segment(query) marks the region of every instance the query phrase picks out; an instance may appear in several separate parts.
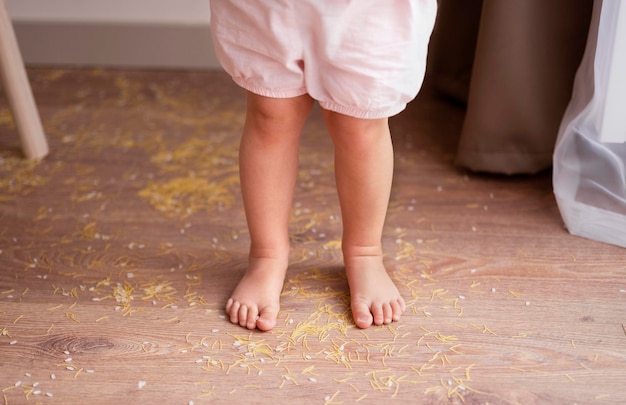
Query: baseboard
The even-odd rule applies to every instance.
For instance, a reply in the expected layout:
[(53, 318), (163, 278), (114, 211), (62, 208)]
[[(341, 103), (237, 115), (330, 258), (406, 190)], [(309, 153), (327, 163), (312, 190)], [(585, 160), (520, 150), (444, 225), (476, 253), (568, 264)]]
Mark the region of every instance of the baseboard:
[(7, 6), (24, 60), (27, 65), (75, 65), (183, 69), (210, 69), (219, 68), (210, 37), (208, 0), (179, 0), (175, 3), (168, 0), (109, 0), (105, 2), (98, 0), (7, 0)]
[(121, 24), (66, 22), (17, 22), (13, 24), (24, 60), (27, 65), (83, 65), (154, 68), (187, 69), (206, 69), (219, 68), (219, 64), (214, 54), (208, 26), (145, 24)]

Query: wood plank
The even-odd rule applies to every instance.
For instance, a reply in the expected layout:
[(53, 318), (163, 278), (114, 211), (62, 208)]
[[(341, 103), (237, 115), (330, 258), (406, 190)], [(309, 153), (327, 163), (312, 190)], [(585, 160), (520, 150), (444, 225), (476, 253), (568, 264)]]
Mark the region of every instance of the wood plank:
[(626, 261), (621, 248), (570, 236), (563, 228), (551, 189), (550, 173), (517, 177), (475, 175), (455, 168), (451, 160), (464, 111), (426, 92), (392, 122), (396, 159), (395, 177), (384, 241), (387, 266), (410, 307), (399, 323), (360, 331), (351, 322), (348, 293), (339, 250), (340, 214), (334, 186), (332, 145), (325, 132), (319, 110), (314, 111), (303, 134), (300, 169), (292, 217), (292, 264), (285, 284), (278, 326), (271, 333), (251, 332), (229, 323), (221, 307), (245, 268), (248, 238), (236, 177), (236, 152), (244, 111), (242, 92), (221, 72), (175, 72), (40, 68), (29, 70), (52, 151), (48, 159), (35, 165), (20, 159), (8, 120), (0, 122), (0, 391), (5, 403), (109, 403), (122, 399), (136, 403), (378, 403), (391, 400), (406, 403), (545, 404), (624, 403), (623, 383), (626, 379), (626, 329), (624, 317)]

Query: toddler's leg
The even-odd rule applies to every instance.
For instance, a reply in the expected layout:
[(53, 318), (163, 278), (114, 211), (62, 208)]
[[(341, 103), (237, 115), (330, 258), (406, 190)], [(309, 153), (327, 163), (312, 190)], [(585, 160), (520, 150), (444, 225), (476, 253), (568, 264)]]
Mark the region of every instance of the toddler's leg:
[(351, 306), (355, 323), (359, 328), (366, 328), (373, 324), (377, 325), (388, 324), (399, 319), (405, 308), (405, 303), (397, 288), (389, 276), (383, 264), (382, 235), (391, 187), (393, 171), (393, 151), (387, 119), (368, 120), (355, 118), (325, 110), (324, 114), (327, 125), (335, 146), (335, 163), (336, 179), (343, 220), (343, 234), (342, 247), (347, 276), (351, 294)]
[(251, 241), (248, 268), (226, 304), (226, 310), (232, 322), (251, 329), (271, 330), (275, 325), (279, 309), (279, 300), (288, 264), (289, 248), (288, 223), (297, 173), (299, 141), (301, 131), (312, 106), (312, 100), (308, 95), (287, 99), (275, 99), (247, 93), (247, 114), (240, 146), (240, 173), (242, 193)]

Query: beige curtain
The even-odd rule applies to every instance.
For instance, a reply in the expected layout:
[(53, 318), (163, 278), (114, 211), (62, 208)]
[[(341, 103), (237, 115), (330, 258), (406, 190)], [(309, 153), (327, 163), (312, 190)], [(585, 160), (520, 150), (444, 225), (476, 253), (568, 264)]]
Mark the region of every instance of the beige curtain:
[(439, 16), (431, 41), (428, 75), (437, 89), (454, 100), (467, 103), (467, 111), (457, 150), (456, 164), (475, 171), (509, 174), (536, 173), (551, 166), (555, 141), (563, 114), (571, 96), (574, 77), (584, 51), (594, 0), (440, 0)]

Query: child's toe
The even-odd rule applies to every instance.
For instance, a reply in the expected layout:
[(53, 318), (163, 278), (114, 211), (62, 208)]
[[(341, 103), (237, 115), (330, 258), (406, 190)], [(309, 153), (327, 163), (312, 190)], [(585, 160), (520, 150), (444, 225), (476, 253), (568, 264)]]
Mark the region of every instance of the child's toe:
[(239, 318), (238, 318), (240, 306), (240, 303), (237, 301), (232, 301), (228, 307), (227, 305), (227, 312), (229, 316), (231, 323), (236, 324), (240, 323), (239, 322)]
[(388, 303), (384, 303), (382, 306), (383, 318), (383, 322), (384, 324), (388, 324), (392, 322), (392, 318), (393, 314), (392, 306)]
[(277, 315), (277, 311), (269, 309), (265, 309), (260, 313), (256, 322), (256, 327), (261, 330), (265, 331), (269, 331), (276, 325)]
[(358, 301), (355, 302), (353, 302), (352, 307), (353, 318), (356, 326), (363, 329), (367, 328), (373, 324), (374, 320), (371, 310), (366, 303)]
[(394, 321), (398, 321), (404, 311), (404, 307), (402, 304), (404, 303), (400, 301), (401, 300), (391, 301), (392, 316), (392, 320)]
[(255, 329), (257, 326), (258, 313), (258, 309), (255, 307), (249, 307), (246, 316), (246, 321), (245, 325), (241, 325), (251, 330)]

